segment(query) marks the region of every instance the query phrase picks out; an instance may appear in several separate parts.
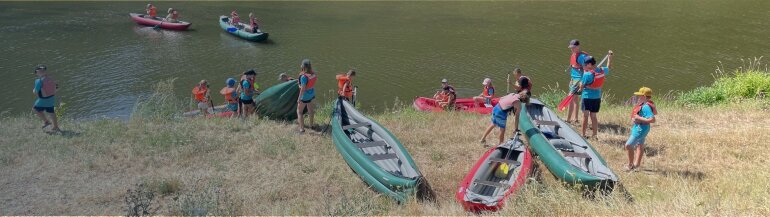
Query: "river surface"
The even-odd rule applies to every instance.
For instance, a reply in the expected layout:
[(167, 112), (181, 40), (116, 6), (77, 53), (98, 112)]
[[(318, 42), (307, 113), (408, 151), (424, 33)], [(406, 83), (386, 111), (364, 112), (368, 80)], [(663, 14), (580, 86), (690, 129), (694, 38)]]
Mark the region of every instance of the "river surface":
[[(569, 39), (580, 38), (584, 50), (600, 58), (611, 48), (616, 55), (604, 89), (622, 99), (643, 85), (651, 87), (658, 93), (687, 90), (713, 82), (712, 74), (720, 62), (729, 68), (741, 66), (741, 59), (770, 55), (770, 1), (521, 1), (499, 2), (157, 2), (159, 15), (165, 15), (165, 8), (174, 7), (180, 11), (181, 19), (193, 23), (190, 31), (178, 32), (139, 26), (129, 19), (128, 12), (143, 12), (144, 2), (0, 2), (0, 114), (28, 113), (35, 97), (31, 92), (34, 80), (33, 67), (44, 63), (61, 86), (57, 98), (66, 104), (66, 114), (78, 118), (127, 118), (138, 100), (149, 95), (157, 81), (176, 78), (176, 94), (181, 101), (187, 99), (194, 84), (202, 79), (211, 81), (213, 90), (221, 88), (228, 77), (235, 77), (248, 68), (256, 68), (258, 83), (264, 88), (277, 83), (277, 75), (282, 72), (296, 75), (302, 58), (311, 59), (319, 76), (318, 90), (320, 102), (332, 100), (336, 84), (333, 76), (352, 67), (360, 72), (354, 83), (359, 86), (359, 97), (365, 109), (380, 110), (398, 100), (408, 103), (416, 96), (432, 95), (445, 77), (457, 88), (461, 97), (476, 95), (481, 91), (483, 78), (491, 77), (500, 92), (505, 91), (505, 76), (515, 67), (521, 67), (533, 80), (536, 87), (535, 94), (548, 86), (564, 88), (569, 78), (565, 71), (570, 53), (567, 47)], [(261, 21), (263, 30), (270, 33), (270, 39), (263, 43), (248, 42), (225, 33), (218, 25), (217, 16), (228, 13), (236, 8), (244, 18), (252, 10)], [(222, 96), (215, 96), (215, 103), (223, 102)]]

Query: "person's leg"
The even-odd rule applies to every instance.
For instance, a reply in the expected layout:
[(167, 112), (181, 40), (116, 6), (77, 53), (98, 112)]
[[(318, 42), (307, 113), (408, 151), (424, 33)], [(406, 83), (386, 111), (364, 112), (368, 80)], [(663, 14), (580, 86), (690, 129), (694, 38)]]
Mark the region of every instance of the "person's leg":
[(588, 126), (588, 122), (589, 114), (590, 112), (587, 110), (583, 110), (583, 114), (582, 129), (582, 136), (585, 137), (586, 137), (586, 131)]
[(305, 108), (305, 103), (299, 102), (297, 108), (297, 119), (299, 127), (299, 131), (302, 132), (304, 132), (304, 119), (303, 112)]
[(52, 130), (55, 131), (59, 131), (60, 129), (58, 123), (57, 117), (55, 112), (52, 107), (49, 113), (48, 113), (52, 122), (53, 126)]
[(43, 113), (43, 109), (33, 108), (33, 112), (34, 110), (36, 114), (44, 123), (44, 126), (41, 128), (44, 128), (51, 124), (51, 123), (46, 117)]
[(486, 130), (485, 131), (480, 141), (480, 143), (485, 143), (486, 141), (486, 137), (487, 139), (488, 134), (490, 134), (492, 130), (495, 126), (494, 124), (490, 124)]
[(577, 94), (573, 97), (572, 105), (574, 108), (574, 116), (575, 122), (579, 122), (580, 120), (579, 116), (580, 110), (581, 96)]
[(634, 164), (634, 168), (639, 168), (641, 164), (642, 159), (644, 151), (644, 144), (638, 144), (636, 148), (636, 160)]
[(598, 134), (598, 123), (597, 119), (596, 114), (595, 112), (590, 112), (590, 116), (592, 124), (592, 131), (593, 135), (591, 136), (596, 137)]
[(315, 102), (314, 100), (308, 103), (307, 102), (307, 106), (309, 121), (309, 126), (313, 127), (314, 125), (314, 106)]
[(634, 163), (634, 150), (635, 150), (633, 146), (628, 144), (624, 146), (627, 151), (628, 163), (625, 167), (626, 172), (627, 171), (631, 169), (633, 169)]
[(505, 128), (500, 128), (499, 135), (499, 140), (498, 145), (503, 143), (504, 142), (505, 134)]

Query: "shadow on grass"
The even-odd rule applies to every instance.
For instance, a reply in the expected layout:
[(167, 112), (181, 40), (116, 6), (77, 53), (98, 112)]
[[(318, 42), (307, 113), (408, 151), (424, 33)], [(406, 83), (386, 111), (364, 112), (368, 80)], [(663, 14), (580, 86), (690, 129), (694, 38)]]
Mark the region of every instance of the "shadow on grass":
[(683, 170), (675, 170), (647, 169), (643, 169), (642, 172), (657, 174), (666, 177), (680, 177), (688, 179), (696, 180), (697, 181), (701, 181), (706, 178), (706, 177), (705, 173), (699, 171)]
[(56, 135), (61, 136), (67, 138), (71, 138), (78, 137), (82, 135), (82, 133), (78, 132), (71, 131), (67, 130), (63, 130), (59, 131), (47, 131), (46, 133), (49, 135)]
[(628, 126), (622, 126), (617, 124), (613, 124), (611, 123), (609, 124), (600, 124), (599, 127), (599, 132), (620, 135), (628, 135), (630, 130)]

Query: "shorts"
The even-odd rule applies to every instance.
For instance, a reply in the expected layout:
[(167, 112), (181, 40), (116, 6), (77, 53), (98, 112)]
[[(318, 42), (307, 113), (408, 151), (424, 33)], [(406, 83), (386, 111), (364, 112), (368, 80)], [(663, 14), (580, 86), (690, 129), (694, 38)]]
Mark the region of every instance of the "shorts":
[(55, 113), (55, 111), (54, 107), (38, 107), (36, 106), (32, 108), (34, 109), (34, 110), (38, 112), (42, 112), (44, 111), (48, 113)]
[(582, 110), (586, 110), (593, 113), (598, 113), (600, 109), (601, 101), (601, 99), (582, 99)]
[(314, 96), (308, 100), (301, 100), (302, 103), (308, 103), (312, 102), (315, 98), (315, 96)]
[(649, 133), (647, 132), (644, 133), (636, 135), (632, 134), (629, 138), (625, 145), (630, 147), (632, 148), (636, 148), (637, 145), (641, 144), (645, 144), (647, 134)]
[(508, 115), (508, 112), (503, 111), (501, 107), (497, 104), (493, 109), (492, 116), (491, 120), (494, 125), (503, 129), (505, 129)]
[(252, 99), (241, 99), (240, 102), (245, 105), (247, 105), (254, 104), (254, 100)]
[(575, 91), (578, 89), (579, 89), (578, 83), (582, 81), (579, 79), (571, 79), (569, 84), (570, 92), (571, 93), (575, 92), (574, 93), (577, 95), (583, 94), (582, 93), (582, 91), (573, 92)]
[(205, 110), (209, 108), (209, 104), (205, 102), (199, 102), (197, 105), (198, 109)]

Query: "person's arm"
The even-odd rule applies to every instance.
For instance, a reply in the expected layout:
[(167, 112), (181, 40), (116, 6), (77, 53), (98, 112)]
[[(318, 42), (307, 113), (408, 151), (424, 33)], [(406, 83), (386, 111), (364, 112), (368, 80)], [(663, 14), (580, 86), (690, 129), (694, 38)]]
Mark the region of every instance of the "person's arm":
[(306, 77), (300, 76), (300, 90), (297, 102), (299, 103), (303, 97), (304, 91), (305, 93), (306, 85), (307, 80), (302, 81), (304, 80), (302, 79)]
[(590, 73), (584, 73), (581, 79), (581, 82), (579, 83), (579, 87), (577, 92), (582, 92), (585, 86), (587, 79), (588, 81), (588, 75), (589, 77)]
[(513, 107), (514, 107), (514, 123), (515, 127), (514, 128), (514, 132), (520, 131), (519, 130), (519, 121), (520, 117), (519, 117), (521, 114), (520, 110), (521, 106), (519, 105), (522, 103), (515, 103)]
[(342, 95), (344, 96), (348, 87), (349, 87), (350, 83), (350, 81), (348, 81), (344, 83), (342, 90)]

